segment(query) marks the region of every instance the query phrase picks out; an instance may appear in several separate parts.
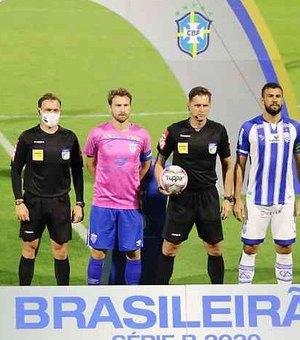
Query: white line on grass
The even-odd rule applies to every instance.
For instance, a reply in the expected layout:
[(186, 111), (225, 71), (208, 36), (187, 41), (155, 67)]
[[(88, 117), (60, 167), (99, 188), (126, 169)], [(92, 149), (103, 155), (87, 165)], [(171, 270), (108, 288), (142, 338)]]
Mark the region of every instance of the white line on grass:
[[(7, 139), (0, 131), (0, 143), (11, 158), (14, 149), (10, 142)], [(85, 242), (86, 242), (87, 235), (87, 231), (85, 227), (82, 223), (75, 223), (77, 224), (72, 224), (73, 229), (77, 232), (80, 238)]]
[[(111, 114), (103, 113), (96, 113), (76, 114), (68, 114), (62, 113), (62, 118), (85, 118), (106, 117), (111, 117)], [(172, 112), (147, 112), (131, 113), (131, 116), (157, 116), (172, 115), (183, 114), (187, 114), (187, 112), (185, 111), (176, 111)], [(34, 118), (34, 115), (30, 115), (6, 114), (1, 114), (0, 116), (0, 120), (24, 119), (30, 119)]]
[(0, 143), (3, 147), (10, 157), (12, 156), (14, 148), (13, 147), (11, 144), (4, 135), (0, 132)]

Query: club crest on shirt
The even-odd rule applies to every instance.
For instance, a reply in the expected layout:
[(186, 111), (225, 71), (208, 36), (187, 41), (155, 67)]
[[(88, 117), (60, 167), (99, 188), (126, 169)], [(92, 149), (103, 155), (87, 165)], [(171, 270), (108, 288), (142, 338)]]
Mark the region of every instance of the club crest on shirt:
[(70, 158), (70, 149), (63, 149), (61, 153), (61, 156), (63, 160), (69, 160)]
[(209, 143), (208, 148), (209, 153), (211, 154), (215, 154), (217, 151), (217, 143)]
[(97, 234), (93, 233), (90, 234), (90, 239), (92, 243), (95, 243), (97, 239)]
[(128, 148), (129, 146), (129, 150), (131, 153), (135, 153), (137, 149), (137, 144), (135, 143), (129, 143)]

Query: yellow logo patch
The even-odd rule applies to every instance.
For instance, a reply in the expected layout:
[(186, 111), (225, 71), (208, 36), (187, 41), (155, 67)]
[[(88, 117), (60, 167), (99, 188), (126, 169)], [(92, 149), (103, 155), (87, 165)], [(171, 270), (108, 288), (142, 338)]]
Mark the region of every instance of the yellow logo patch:
[(180, 142), (177, 144), (178, 152), (178, 153), (183, 154), (188, 154), (188, 143), (184, 143)]
[(32, 152), (32, 160), (35, 161), (43, 161), (44, 159), (44, 150), (40, 149), (33, 149)]

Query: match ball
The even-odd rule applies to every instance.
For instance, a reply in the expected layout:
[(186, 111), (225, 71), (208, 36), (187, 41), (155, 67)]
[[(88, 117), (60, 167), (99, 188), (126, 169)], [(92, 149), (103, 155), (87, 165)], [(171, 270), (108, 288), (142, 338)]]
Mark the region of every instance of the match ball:
[(169, 193), (174, 194), (178, 193), (182, 191), (186, 188), (188, 182), (188, 178), (187, 174), (185, 170), (179, 166), (175, 165), (171, 165), (171, 166), (166, 167), (163, 171), (160, 177), (160, 184), (163, 189)]

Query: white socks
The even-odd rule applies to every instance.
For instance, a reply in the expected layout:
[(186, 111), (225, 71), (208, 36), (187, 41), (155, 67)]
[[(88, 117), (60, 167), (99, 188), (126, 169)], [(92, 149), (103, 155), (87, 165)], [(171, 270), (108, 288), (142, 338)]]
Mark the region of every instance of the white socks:
[[(279, 284), (292, 284), (293, 276), (293, 263), (292, 254), (280, 254), (276, 253), (276, 257), (275, 272), (278, 285)], [(252, 283), (255, 271), (255, 260), (256, 254), (249, 255), (243, 252), (241, 258), (239, 266), (239, 284), (250, 284)]]
[(256, 254), (247, 255), (243, 250), (239, 266), (239, 284), (250, 284), (252, 283), (255, 271), (255, 260)]
[(277, 252), (276, 257), (275, 272), (278, 285), (279, 284), (292, 284), (293, 276), (293, 263), (292, 254), (278, 254)]

